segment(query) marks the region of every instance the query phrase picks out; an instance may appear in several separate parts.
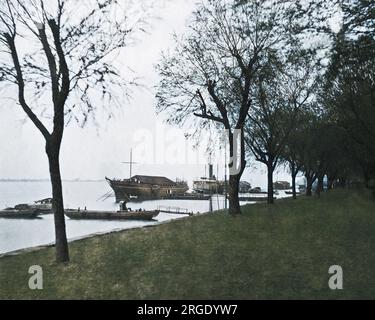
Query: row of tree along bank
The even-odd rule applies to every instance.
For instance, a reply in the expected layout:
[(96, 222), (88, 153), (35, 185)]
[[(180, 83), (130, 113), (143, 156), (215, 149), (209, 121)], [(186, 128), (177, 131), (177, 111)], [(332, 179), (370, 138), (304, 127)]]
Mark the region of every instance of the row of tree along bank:
[[(307, 1), (304, 6), (295, 1), (223, 1), (205, 1), (195, 12), (189, 26), (189, 31), (176, 38), (174, 51), (165, 53), (157, 68), (161, 77), (157, 95), (159, 111), (168, 114), (170, 123), (194, 125), (198, 133), (226, 130), (231, 159), (239, 154), (239, 170), (229, 177), (229, 213), (236, 214), (241, 212), (238, 199), (238, 187), (241, 176), (248, 161), (254, 159), (267, 166), (268, 184), (268, 202), (273, 204), (273, 173), (277, 166), (287, 164), (292, 176), (293, 196), (296, 197), (296, 175), (303, 172), (307, 181), (307, 195), (311, 196), (313, 183), (317, 180), (317, 194), (323, 190), (323, 178), (328, 176), (328, 190), (336, 183), (344, 186), (350, 181), (360, 181), (371, 188), (375, 174), (375, 156), (374, 59), (375, 55), (374, 20), (375, 4), (361, 1)], [(235, 142), (235, 133), (238, 129), (242, 133)], [(241, 147), (239, 153), (234, 149), (237, 142)], [(229, 167), (237, 166), (234, 160)]]

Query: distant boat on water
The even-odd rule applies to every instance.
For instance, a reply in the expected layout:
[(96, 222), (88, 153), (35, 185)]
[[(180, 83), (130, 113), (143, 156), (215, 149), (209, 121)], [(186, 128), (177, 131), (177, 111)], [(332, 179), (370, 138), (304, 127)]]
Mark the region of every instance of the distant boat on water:
[(193, 190), (195, 193), (208, 195), (215, 194), (223, 194), (225, 190), (225, 181), (221, 181), (216, 178), (216, 177), (213, 173), (213, 166), (212, 164), (208, 164), (208, 177), (206, 176), (198, 178), (200, 179), (195, 179), (193, 182)]
[(40, 200), (36, 201), (33, 203), (19, 204), (14, 207), (15, 209), (20, 210), (27, 210), (34, 211), (34, 210), (38, 212), (38, 214), (48, 214), (52, 213), (52, 198), (47, 198)]
[(38, 215), (52, 213), (52, 199), (50, 198), (40, 200), (36, 201), (30, 204), (17, 204), (16, 206), (7, 208), (3, 210), (0, 210), (0, 218), (28, 219), (37, 218)]
[(28, 209), (24, 210), (12, 208), (7, 208), (3, 210), (0, 210), (0, 218), (15, 219), (33, 219), (38, 217), (39, 213), (38, 211), (34, 209), (35, 210)]

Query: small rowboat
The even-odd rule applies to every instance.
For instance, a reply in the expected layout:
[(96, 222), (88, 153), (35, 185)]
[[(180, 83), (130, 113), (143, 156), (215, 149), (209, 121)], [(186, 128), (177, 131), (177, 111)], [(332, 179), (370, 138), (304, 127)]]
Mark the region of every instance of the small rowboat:
[(97, 211), (81, 210), (77, 210), (67, 209), (64, 214), (71, 219), (79, 219), (102, 220), (151, 220), (159, 214), (160, 210), (148, 211)]
[(0, 213), (0, 218), (17, 219), (33, 219), (38, 217), (39, 213), (39, 211), (34, 209), (35, 210), (21, 210), (13, 208), (8, 208), (4, 210), (1, 210)]

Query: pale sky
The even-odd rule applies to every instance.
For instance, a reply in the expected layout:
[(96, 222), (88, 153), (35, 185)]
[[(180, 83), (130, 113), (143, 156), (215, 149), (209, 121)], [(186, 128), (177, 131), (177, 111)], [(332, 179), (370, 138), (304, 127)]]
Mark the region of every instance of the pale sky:
[[(138, 44), (126, 50), (123, 60), (124, 67), (131, 67), (149, 89), (133, 89), (132, 99), (124, 104), (122, 110), (116, 110), (116, 117), (108, 121), (104, 118), (98, 119), (99, 128), (88, 126), (83, 129), (73, 125), (66, 127), (61, 153), (61, 171), (64, 179), (104, 179), (104, 177), (129, 178), (129, 167), (121, 162), (129, 160), (130, 149), (133, 148), (133, 160), (139, 163), (133, 166), (133, 174), (162, 175), (172, 179), (183, 178), (190, 181), (204, 175), (208, 156), (203, 153), (193, 150), (191, 143), (185, 143), (184, 130), (165, 125), (162, 117), (155, 114), (155, 93), (152, 88), (159, 80), (153, 66), (159, 61), (161, 51), (172, 46), (171, 36), (174, 31), (180, 33), (185, 30), (186, 22), (194, 7), (195, 0), (174, 0), (165, 2), (164, 7), (160, 8), (160, 20), (155, 20), (149, 34), (140, 34)], [(48, 178), (48, 164), (44, 149), (44, 139), (19, 107), (13, 101), (0, 99), (0, 178)], [(255, 186), (266, 187), (266, 167), (260, 164), (258, 169), (253, 167), (246, 169), (243, 178)], [(275, 180), (290, 180), (289, 175), (280, 169), (275, 175)], [(223, 178), (223, 168), (220, 164), (219, 178)], [(215, 163), (215, 175), (217, 167)]]

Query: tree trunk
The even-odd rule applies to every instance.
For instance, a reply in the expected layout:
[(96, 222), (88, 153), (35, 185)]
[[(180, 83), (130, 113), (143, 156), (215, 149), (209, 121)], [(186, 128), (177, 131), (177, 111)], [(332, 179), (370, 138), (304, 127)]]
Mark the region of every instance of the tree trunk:
[(52, 206), (54, 215), (55, 231), (55, 235), (56, 261), (60, 263), (61, 262), (69, 262), (69, 252), (67, 239), (66, 232), (64, 210), (63, 197), (61, 177), (59, 159), (59, 154), (60, 148), (59, 144), (55, 144), (52, 142), (47, 142), (46, 150), (48, 155), (50, 175), (52, 187), (52, 199), (53, 197)]
[(332, 190), (333, 188), (334, 183), (336, 179), (334, 176), (329, 176), (328, 174), (328, 181), (327, 190)]
[(319, 175), (318, 182), (318, 188), (320, 192), (324, 192), (324, 175), (323, 173), (320, 177)]
[(292, 184), (292, 189), (293, 199), (296, 199), (297, 198), (296, 189), (296, 178), (297, 172), (295, 166), (294, 162), (293, 164), (292, 162), (290, 166), (291, 170)]
[[(245, 147), (244, 134), (243, 129), (241, 129), (240, 140), (240, 159), (237, 158), (238, 153), (237, 147), (237, 141), (235, 141), (233, 132), (229, 131), (228, 137), (229, 137), (230, 156), (231, 158), (229, 164), (229, 190), (228, 194), (229, 198), (229, 208), (228, 213), (234, 215), (241, 214), (241, 209), (239, 201), (239, 186), (240, 180), (246, 165), (245, 154)], [(236, 169), (236, 165), (238, 162), (239, 159), (240, 168)]]
[(316, 192), (319, 197), (320, 195), (320, 193), (324, 191), (324, 176), (323, 174), (319, 174), (318, 176), (318, 180)]
[(267, 200), (268, 204), (273, 204), (274, 202), (274, 196), (273, 179), (273, 165), (271, 164), (272, 165), (267, 165), (267, 171), (268, 189), (268, 196)]
[(306, 196), (310, 196), (308, 197), (312, 196), (312, 186), (314, 181), (312, 177), (306, 177), (307, 183), (306, 192)]
[(340, 177), (339, 180), (339, 186), (342, 188), (346, 188), (347, 184), (347, 178), (345, 177)]
[(229, 200), (229, 214), (241, 214), (241, 210), (239, 200), (239, 186), (240, 176), (238, 175), (230, 175), (229, 180), (229, 190), (228, 194)]

